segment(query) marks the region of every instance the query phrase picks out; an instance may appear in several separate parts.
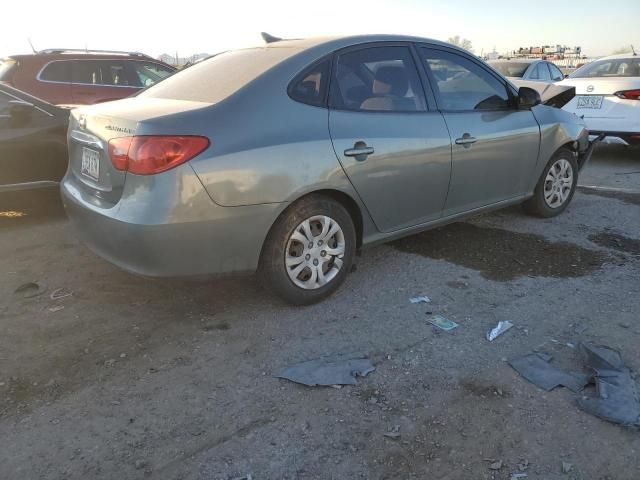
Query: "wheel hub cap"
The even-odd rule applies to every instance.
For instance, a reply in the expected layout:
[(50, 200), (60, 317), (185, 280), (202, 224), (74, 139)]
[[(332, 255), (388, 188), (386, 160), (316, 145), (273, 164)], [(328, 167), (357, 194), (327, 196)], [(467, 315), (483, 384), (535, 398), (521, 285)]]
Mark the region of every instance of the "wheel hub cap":
[(571, 193), (573, 186), (573, 168), (568, 160), (561, 158), (554, 163), (549, 170), (544, 182), (544, 199), (546, 204), (552, 208), (557, 208), (562, 206), (568, 199)]
[(333, 280), (342, 267), (345, 250), (345, 241), (344, 234), (339, 224), (329, 216), (313, 216), (300, 223), (293, 231), (287, 243), (285, 251), (285, 267), (289, 277), (294, 284), (303, 289), (317, 289)]

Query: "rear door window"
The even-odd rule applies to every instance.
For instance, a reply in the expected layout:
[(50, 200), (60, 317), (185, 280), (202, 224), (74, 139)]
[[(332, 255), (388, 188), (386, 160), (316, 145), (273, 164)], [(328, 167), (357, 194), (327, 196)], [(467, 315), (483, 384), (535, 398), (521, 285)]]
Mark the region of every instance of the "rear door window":
[(125, 62), (121, 61), (97, 60), (80, 60), (72, 62), (72, 83), (86, 85), (121, 86), (139, 86), (139, 83), (133, 74), (130, 69), (126, 68)]
[(39, 76), (40, 80), (53, 82), (70, 83), (71, 81), (71, 62), (67, 61), (53, 61), (44, 67)]
[(550, 70), (552, 79), (554, 81), (558, 81), (564, 79), (564, 75), (560, 69), (555, 65), (552, 63), (548, 63), (548, 66)]
[(291, 98), (302, 103), (316, 106), (320, 106), (324, 105), (331, 63), (329, 58), (309, 68), (294, 79), (289, 88), (289, 94)]
[(505, 85), (492, 74), (478, 64), (458, 54), (447, 51), (420, 47), (420, 53), (425, 65), (431, 76), (439, 108), (446, 111), (496, 110), (511, 108), (510, 99)]
[(545, 62), (540, 62), (542, 63), (538, 63), (537, 67), (538, 73), (538, 79), (544, 81), (551, 81), (551, 77), (550, 72)]
[(341, 54), (338, 58), (335, 76), (331, 89), (331, 106), (336, 109), (360, 111), (376, 111), (407, 112), (424, 111), (426, 103), (417, 71), (410, 49), (404, 46), (366, 48)]

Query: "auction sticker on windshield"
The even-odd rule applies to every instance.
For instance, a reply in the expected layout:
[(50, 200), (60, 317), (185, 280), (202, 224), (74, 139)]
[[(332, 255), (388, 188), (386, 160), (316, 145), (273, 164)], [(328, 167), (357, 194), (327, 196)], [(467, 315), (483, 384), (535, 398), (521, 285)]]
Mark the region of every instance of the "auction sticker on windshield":
[(83, 146), (82, 152), (82, 156), (81, 173), (86, 176), (96, 181), (100, 180), (99, 179), (99, 163), (100, 153), (97, 151), (84, 147)]
[(590, 96), (577, 96), (577, 103), (576, 108), (581, 109), (579, 108), (590, 109), (601, 109), (603, 100), (603, 96), (597, 96), (594, 95)]

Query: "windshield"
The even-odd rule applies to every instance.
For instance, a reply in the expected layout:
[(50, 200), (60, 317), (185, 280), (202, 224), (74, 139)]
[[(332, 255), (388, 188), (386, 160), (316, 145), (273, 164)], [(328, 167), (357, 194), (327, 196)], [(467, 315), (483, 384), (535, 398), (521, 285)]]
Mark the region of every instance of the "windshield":
[(632, 57), (630, 58), (622, 58), (594, 61), (583, 66), (570, 75), (570, 78), (582, 78), (605, 77), (635, 77), (640, 76), (640, 57)]
[(522, 77), (527, 69), (531, 63), (517, 62), (491, 62), (490, 65), (495, 69), (505, 76), (510, 77)]
[(257, 48), (231, 51), (222, 53), (202, 62), (196, 63), (140, 93), (137, 97), (163, 98), (211, 103), (216, 103), (228, 97), (269, 69), (300, 50), (292, 48), (262, 48)]
[(6, 58), (1, 60), (0, 61), (0, 81), (6, 81), (10, 80), (11, 73), (18, 64), (18, 62), (11, 58)]

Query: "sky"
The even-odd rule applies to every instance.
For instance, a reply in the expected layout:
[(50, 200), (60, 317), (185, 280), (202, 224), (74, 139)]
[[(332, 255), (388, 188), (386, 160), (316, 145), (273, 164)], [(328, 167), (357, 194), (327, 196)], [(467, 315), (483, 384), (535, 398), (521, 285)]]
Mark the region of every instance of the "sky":
[(0, 58), (11, 54), (30, 53), (29, 38), (36, 49), (55, 48), (84, 48), (140, 51), (156, 57), (164, 52), (185, 57), (198, 53), (209, 53), (261, 44), (260, 31), (286, 38), (371, 33), (398, 33), (445, 40), (456, 35), (471, 40), (476, 54), (496, 49), (500, 53), (526, 46), (558, 44), (581, 47), (588, 56), (604, 56), (632, 43), (640, 52), (640, 0), (585, 0), (564, 2), (557, 0), (507, 1), (457, 0), (452, 1), (408, 0), (319, 0), (312, 2), (297, 0), (248, 1), (244, 0), (209, 1), (205, 0), (174, 0), (98, 2), (94, 0), (22, 0), (6, 2), (0, 34)]

